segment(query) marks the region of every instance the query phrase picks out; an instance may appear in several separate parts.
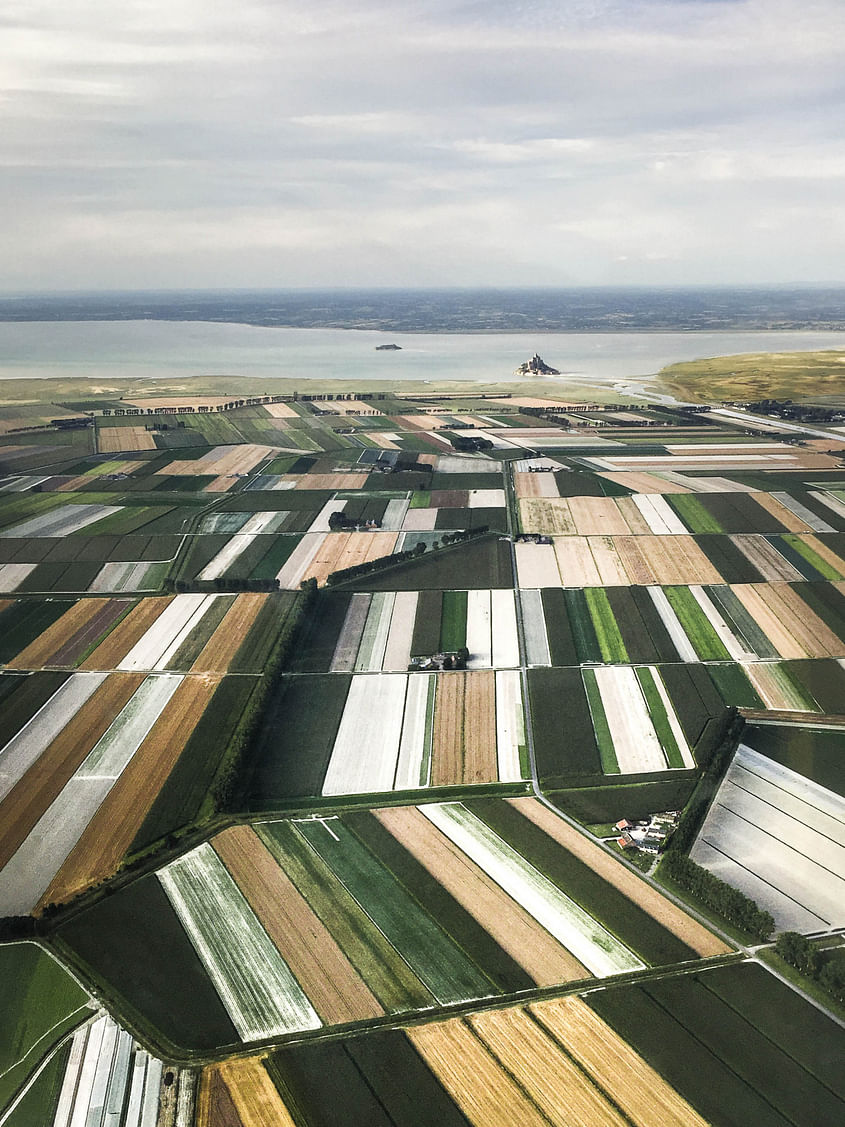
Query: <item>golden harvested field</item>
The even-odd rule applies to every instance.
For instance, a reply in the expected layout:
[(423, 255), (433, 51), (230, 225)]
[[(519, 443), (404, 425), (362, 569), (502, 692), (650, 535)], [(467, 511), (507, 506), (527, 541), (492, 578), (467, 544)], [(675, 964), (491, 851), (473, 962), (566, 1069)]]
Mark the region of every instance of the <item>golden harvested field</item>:
[(184, 678), (85, 830), (50, 884), (36, 910), (40, 911), (51, 902), (60, 903), (115, 873), (209, 702), (220, 679), (207, 676)]
[(601, 586), (601, 578), (590, 548), (587, 538), (571, 536), (554, 539), (554, 548), (561, 580), (562, 586)]
[(230, 663), (247, 636), (267, 598), (266, 594), (243, 593), (237, 596), (233, 604), (200, 653), (191, 668), (191, 672), (226, 673)]
[(418, 861), (534, 980), (538, 986), (548, 986), (591, 977), (589, 972), (562, 946), (453, 843), (414, 808), (397, 807), (373, 812), (386, 828)]
[(382, 1016), (384, 1010), (344, 954), (333, 937), (252, 829), (247, 826), (236, 826), (213, 838), (212, 845), (238, 885), (269, 936), (290, 968), (322, 1020), (328, 1024), (341, 1024)]
[(395, 450), (401, 449), (399, 444), (382, 432), (367, 432), (363, 435), (374, 443), (378, 447), (382, 449)]
[(463, 1113), (475, 1127), (489, 1127), (499, 1124), (509, 1127), (549, 1127), (549, 1121), (534, 1103), (473, 1033), (460, 1019), (447, 1022), (427, 1024), (407, 1029), (406, 1035)]
[(348, 533), (332, 533), (327, 535), (305, 572), (302, 578), (316, 578), (319, 585), (324, 583), (329, 574), (364, 562), (392, 554), (399, 534), (392, 532), (350, 532)]
[[(555, 497), (538, 497), (526, 497), (519, 500), (520, 525), (525, 532), (548, 534), (574, 534), (576, 530), (567, 498)], [(534, 478), (545, 475), (522, 475)]]
[(134, 426), (106, 427), (102, 426), (97, 428), (97, 446), (101, 453), (129, 451), (156, 450), (155, 436), (143, 426)]
[(496, 724), (495, 675), (493, 670), (467, 672), (462, 674), (465, 678), (463, 733), (463, 769), (461, 782), (469, 784), (496, 781), (498, 777), (496, 742)]
[(639, 537), (636, 543), (652, 575), (651, 582), (663, 585), (717, 584), (722, 581), (721, 576), (691, 536), (677, 535), (656, 535)]
[(576, 407), (582, 404), (564, 402), (560, 400), (521, 396), (514, 397), (490, 398), (489, 402), (506, 406), (519, 407), (553, 408), (566, 407)]
[(777, 520), (790, 532), (803, 533), (812, 531), (806, 523), (788, 509), (781, 501), (767, 493), (758, 492), (750, 495), (760, 506)]
[(292, 407), (284, 403), (274, 403), (270, 404), (262, 404), (263, 408), (272, 418), (281, 419), (287, 419), (289, 418), (296, 419), (300, 418), (299, 413)]
[(82, 629), (103, 608), (103, 600), (90, 598), (79, 600), (27, 647), (6, 664), (8, 669), (39, 669), (49, 662), (50, 658), (78, 631)]
[(227, 1086), (220, 1072), (220, 1066), (213, 1065), (205, 1068), (202, 1072), (199, 1080), (195, 1116), (196, 1127), (243, 1127), (243, 1123), (238, 1113)]
[(647, 912), (673, 934), (704, 958), (728, 953), (730, 949), (726, 944), (605, 851), (533, 798), (506, 800), (517, 810), (629, 899)]
[(651, 535), (652, 531), (648, 523), (632, 497), (622, 497), (617, 499), (617, 507), (627, 523), (631, 533), (635, 535)]
[(339, 415), (351, 414), (352, 415), (381, 416), (383, 413), (368, 402), (356, 399), (339, 399), (335, 400), (321, 400), (315, 404), (321, 411), (327, 411)]
[(219, 395), (198, 395), (186, 391), (185, 396), (151, 397), (121, 400), (129, 406), (139, 407), (154, 410), (158, 407), (162, 408), (191, 406), (195, 407), (206, 406), (214, 408), (232, 402), (234, 397)]
[(226, 1061), (216, 1067), (228, 1090), (243, 1127), (297, 1127), (259, 1057), (249, 1057)]
[(518, 499), (539, 498), (555, 498), (559, 496), (559, 490), (553, 473), (545, 472), (514, 472), (514, 484), (515, 494)]
[(656, 474), (632, 471), (623, 471), (619, 472), (600, 472), (598, 476), (642, 494), (659, 494), (688, 493), (693, 492), (690, 488), (679, 483), (665, 480)]
[(304, 490), (351, 491), (363, 489), (367, 483), (368, 473), (340, 472), (333, 474), (321, 474), (283, 475), (283, 481), (293, 481), (295, 489)]
[(202, 492), (205, 493), (223, 493), (231, 489), (238, 479), (234, 476), (230, 475), (223, 475), (216, 478), (204, 486)]
[(629, 582), (636, 585), (641, 585), (653, 583), (654, 579), (651, 568), (646, 560), (640, 547), (641, 543), (645, 538), (640, 536), (614, 537), (614, 546), (618, 553), (623, 566), (629, 578)]
[(707, 1127), (706, 1121), (649, 1065), (579, 998), (565, 998), (533, 1004), (528, 1010), (563, 1046), (587, 1074), (597, 1081), (617, 1106), (639, 1127)]
[(571, 513), (578, 534), (583, 536), (602, 535), (626, 535), (631, 531), (618, 507), (616, 500), (612, 498), (586, 497), (571, 497), (569, 501)]
[(730, 537), (733, 543), (760, 572), (765, 581), (799, 581), (804, 578), (799, 571), (790, 564), (764, 536), (755, 534), (737, 534)]
[(126, 616), (82, 664), (81, 669), (98, 671), (114, 669), (146, 632), (147, 630), (172, 601), (173, 596), (145, 598)]
[(496, 749), (495, 704), (495, 672), (485, 671), (443, 673), (438, 675), (435, 699), (431, 777), (431, 786), (437, 786), (493, 782), (498, 779)]
[(69, 479), (58, 486), (56, 492), (75, 492), (80, 490), (84, 487), (90, 485), (91, 478), (88, 474), (83, 474)]
[(246, 474), (267, 457), (277, 452), (277, 447), (253, 444), (244, 444), (233, 446), (217, 446), (199, 458), (186, 460), (174, 460), (155, 473), (173, 475), (211, 475), (220, 476)]
[(464, 673), (454, 672), (437, 677), (432, 740), (432, 761), (430, 782), (432, 786), (453, 785), (461, 781), (463, 762), (463, 722), (465, 687)]
[(144, 674), (116, 673), (107, 678), (0, 803), (0, 868), (4, 867), (130, 698), (144, 680)]
[(594, 536), (589, 539), (590, 549), (602, 583), (607, 586), (622, 585), (628, 585), (629, 579), (624, 564), (611, 537)]
[(761, 593), (764, 585), (738, 584), (731, 587), (733, 591), (754, 620), (768, 637), (781, 656), (788, 659), (795, 658), (804, 658), (808, 656), (805, 650), (781, 619), (777, 612), (773, 611)]
[(513, 1008), (478, 1014), (468, 1019), (469, 1026), (555, 1127), (591, 1127), (596, 1123), (612, 1127), (629, 1127), (629, 1121), (617, 1111), (590, 1079), (561, 1049), (557, 1042), (522, 1009)]
[(845, 650), (842, 642), (824, 621), (810, 609), (804, 601), (788, 584), (782, 583), (757, 585), (757, 590), (765, 602), (804, 649), (809, 657), (838, 657), (845, 656)]

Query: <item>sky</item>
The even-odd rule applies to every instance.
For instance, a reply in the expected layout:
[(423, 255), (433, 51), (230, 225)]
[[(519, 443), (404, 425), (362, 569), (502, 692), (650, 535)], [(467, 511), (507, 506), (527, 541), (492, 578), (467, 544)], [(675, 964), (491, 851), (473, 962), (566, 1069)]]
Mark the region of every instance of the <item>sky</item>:
[(845, 282), (845, 1), (828, 0), (237, 0), (5, 0), (0, 11), (0, 288), (10, 292), (74, 289), (441, 286), (668, 285)]

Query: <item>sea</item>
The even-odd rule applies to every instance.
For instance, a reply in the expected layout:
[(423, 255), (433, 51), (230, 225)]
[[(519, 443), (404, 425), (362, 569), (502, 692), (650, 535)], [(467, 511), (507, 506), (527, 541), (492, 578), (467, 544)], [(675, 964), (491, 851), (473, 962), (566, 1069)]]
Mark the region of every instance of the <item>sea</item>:
[[(451, 381), (503, 382), (514, 378), (517, 366), (537, 352), (552, 367), (560, 370), (562, 381), (601, 385), (652, 376), (671, 363), (713, 356), (757, 352), (845, 349), (845, 332), (828, 331), (529, 333), (404, 333), (349, 329), (266, 327), (243, 324), (194, 321), (127, 320), (123, 321), (44, 321), (0, 323), (0, 378), (89, 378), (98, 382), (127, 378), (232, 376), (330, 380)], [(399, 351), (377, 351), (378, 345), (399, 344)]]

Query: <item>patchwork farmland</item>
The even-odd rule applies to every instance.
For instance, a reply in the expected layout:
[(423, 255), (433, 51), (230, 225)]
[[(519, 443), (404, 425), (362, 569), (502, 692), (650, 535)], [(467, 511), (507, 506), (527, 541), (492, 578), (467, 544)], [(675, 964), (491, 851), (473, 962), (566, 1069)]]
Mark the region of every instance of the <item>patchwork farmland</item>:
[[(0, 1120), (14, 1127), (256, 1127), (268, 1124), (532, 1124), (839, 1124), (843, 1120), (837, 996), (787, 965), (723, 905), (743, 895), (774, 917), (774, 932), (801, 931), (835, 980), (841, 911), (842, 737), (845, 690), (845, 480), (841, 436), (747, 435), (743, 416), (639, 406), (563, 403), (546, 395), (400, 391), (324, 399), (163, 394), (110, 400), (83, 435), (57, 430), (44, 445), (0, 434), (0, 892), (3, 961)], [(689, 886), (672, 877), (670, 855), (699, 866)], [(705, 878), (727, 892), (705, 899)]]

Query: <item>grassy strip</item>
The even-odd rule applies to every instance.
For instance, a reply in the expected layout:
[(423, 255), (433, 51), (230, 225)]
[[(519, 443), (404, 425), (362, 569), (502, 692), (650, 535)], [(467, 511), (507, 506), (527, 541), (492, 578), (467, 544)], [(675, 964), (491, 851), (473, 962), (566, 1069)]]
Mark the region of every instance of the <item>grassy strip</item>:
[(189, 670), (233, 604), (235, 595), (217, 597), (166, 666), (167, 670)]
[(664, 777), (651, 782), (629, 783), (583, 787), (560, 792), (551, 792), (547, 795), (554, 805), (570, 816), (586, 825), (598, 822), (615, 822), (624, 817), (634, 820), (662, 811), (682, 809), (689, 799), (696, 784), (696, 780), (692, 772), (668, 777)]
[(279, 638), (280, 632), (285, 629), (289, 616), (297, 612), (299, 593), (291, 591), (272, 592), (263, 605), (256, 619), (230, 664), (229, 673), (261, 673), (265, 671)]
[(638, 667), (635, 671), (646, 701), (651, 719), (670, 768), (681, 768), (685, 767), (680, 748), (670, 725), (667, 709), (655, 683), (651, 669), (647, 667)]
[(579, 662), (602, 663), (602, 654), (586, 598), (585, 589), (565, 589), (564, 594), (570, 626), (574, 639)]
[(427, 656), (435, 653), (439, 649), (442, 627), (442, 614), (443, 594), (439, 591), (420, 591), (419, 594), (410, 652), (412, 656)]
[(411, 494), (409, 509), (426, 508), (430, 507), (431, 490), (418, 489)]
[(742, 666), (736, 663), (721, 665), (713, 665), (709, 667), (708, 671), (726, 705), (754, 709), (764, 709), (765, 705), (750, 681)]
[(71, 1043), (69, 1042), (55, 1054), (17, 1105), (13, 1114), (7, 1121), (10, 1127), (41, 1127), (53, 1123), (71, 1050)]
[(444, 651), (456, 651), (466, 646), (468, 591), (443, 591), (442, 602), (442, 615), (440, 637), (440, 649)]
[(684, 630), (701, 660), (732, 660), (730, 655), (688, 587), (665, 587), (664, 591)]
[(262, 557), (254, 565), (248, 578), (270, 580), (275, 578), (293, 551), (298, 541), (298, 537), (287, 535), (281, 535), (272, 537), (265, 537), (271, 541)]
[(583, 592), (590, 613), (604, 663), (623, 663), (629, 660), (627, 651), (606, 592), (603, 588), (588, 588)]
[(780, 537), (781, 541), (787, 544), (816, 570), (823, 579), (834, 581), (841, 580), (844, 576), (826, 560), (821, 556), (797, 534), (785, 533)]
[(607, 589), (602, 589), (612, 611), (617, 625), (621, 633), (624, 646), (630, 662), (650, 664), (661, 660), (661, 656), (650, 634), (647, 626), (639, 610), (630, 587), (614, 587)]
[[(762, 658), (777, 658), (780, 654), (731, 588), (724, 585), (713, 585), (706, 588), (708, 594), (730, 626), (751, 652)], [(809, 584), (800, 584), (803, 588)]]
[(845, 670), (835, 659), (819, 659), (817, 660), (795, 660), (781, 663), (778, 667), (779, 672), (793, 684), (804, 699), (805, 705), (812, 709), (817, 705), (824, 712), (840, 714), (845, 710)]
[(594, 670), (586, 668), (582, 670), (582, 675), (593, 723), (593, 727), (601, 763), (603, 774), (619, 774), (620, 772), (614, 746)]
[(722, 525), (695, 494), (673, 494), (665, 496), (666, 501), (694, 534), (725, 533)]

